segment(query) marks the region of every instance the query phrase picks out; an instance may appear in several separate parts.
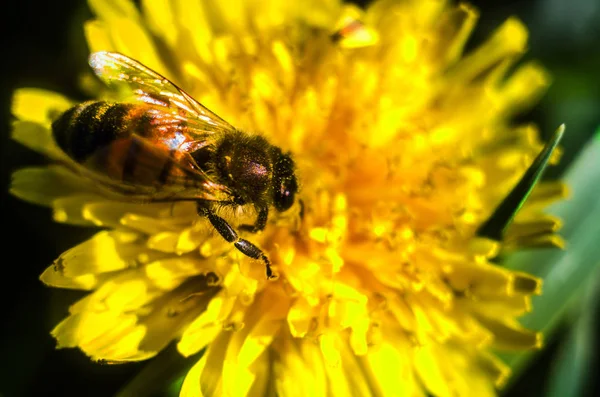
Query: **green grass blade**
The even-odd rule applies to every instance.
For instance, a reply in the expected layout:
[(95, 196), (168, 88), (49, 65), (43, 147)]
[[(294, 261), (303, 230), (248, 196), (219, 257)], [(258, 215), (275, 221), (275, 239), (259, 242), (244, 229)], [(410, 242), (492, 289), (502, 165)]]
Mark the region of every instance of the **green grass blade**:
[(541, 151), (514, 188), (510, 192), (502, 201), (487, 220), (480, 227), (477, 232), (478, 236), (484, 237), (498, 241), (502, 240), (505, 229), (512, 221), (514, 217), (526, 200), (547, 166), (554, 150), (560, 141), (565, 131), (565, 126), (563, 123), (555, 132), (550, 140)]

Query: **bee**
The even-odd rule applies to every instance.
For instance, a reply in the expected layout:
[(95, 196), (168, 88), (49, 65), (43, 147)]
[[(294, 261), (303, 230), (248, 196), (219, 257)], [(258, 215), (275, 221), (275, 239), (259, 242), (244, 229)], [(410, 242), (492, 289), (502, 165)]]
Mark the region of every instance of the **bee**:
[(115, 52), (97, 52), (90, 55), (89, 63), (97, 76), (111, 88), (126, 89), (132, 99), (121, 102), (91, 101), (76, 105), (59, 116), (52, 124), (52, 133), (57, 144), (81, 172), (104, 186), (133, 200), (142, 202), (177, 201), (195, 201), (199, 215), (206, 218), (220, 235), (246, 256), (265, 262), (267, 279), (275, 278), (268, 258), (263, 251), (251, 242), (243, 238), (215, 211), (221, 206), (239, 207), (249, 205), (255, 208), (257, 216), (254, 225), (239, 225), (239, 229), (254, 233), (262, 231), (266, 226), (271, 206), (278, 212), (286, 211), (294, 204), (298, 186), (293, 158), (260, 136), (247, 134), (237, 129), (198, 102), (166, 78), (131, 58)]

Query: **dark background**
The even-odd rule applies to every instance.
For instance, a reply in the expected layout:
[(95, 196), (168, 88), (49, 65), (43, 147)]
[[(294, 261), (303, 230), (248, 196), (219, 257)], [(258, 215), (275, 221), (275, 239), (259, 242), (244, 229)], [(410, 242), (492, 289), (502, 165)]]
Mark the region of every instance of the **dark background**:
[[(16, 87), (40, 87), (61, 92), (75, 98), (83, 98), (77, 86), (77, 74), (86, 67), (87, 49), (83, 41), (82, 24), (92, 16), (82, 0), (48, 1), (21, 0), (2, 7), (0, 22), (3, 43), (0, 81), (1, 187), (2, 257), (1, 261), (2, 335), (0, 342), (0, 397), (24, 396), (71, 395), (110, 396), (138, 373), (145, 363), (111, 366), (94, 364), (77, 349), (55, 350), (49, 331), (65, 316), (68, 305), (83, 295), (76, 292), (45, 288), (38, 279), (43, 270), (62, 252), (94, 233), (93, 229), (68, 226), (52, 222), (49, 209), (34, 206), (18, 200), (7, 193), (11, 172), (24, 166), (46, 163), (41, 156), (9, 140), (10, 96)], [(530, 30), (530, 51), (527, 57), (541, 60), (554, 76), (554, 84), (539, 106), (521, 118), (536, 122), (547, 135), (563, 122), (567, 124), (569, 133), (563, 142), (565, 154), (561, 165), (549, 171), (548, 177), (557, 177), (600, 123), (600, 12), (597, 0), (472, 1), (481, 12), (480, 22), (469, 45), (476, 45), (509, 16), (516, 15), (524, 21)], [(550, 364), (569, 326), (565, 323), (549, 342), (547, 347), (512, 386), (505, 391), (505, 395), (544, 395)], [(597, 382), (590, 381), (585, 388), (585, 395), (600, 395)]]

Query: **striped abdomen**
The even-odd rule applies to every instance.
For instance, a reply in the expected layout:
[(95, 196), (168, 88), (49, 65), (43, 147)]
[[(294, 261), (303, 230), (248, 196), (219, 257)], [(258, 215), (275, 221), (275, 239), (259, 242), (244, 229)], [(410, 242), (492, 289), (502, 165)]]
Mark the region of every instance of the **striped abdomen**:
[(60, 148), (76, 162), (91, 170), (104, 175), (117, 182), (125, 182), (132, 185), (159, 187), (168, 184), (181, 184), (185, 179), (184, 171), (179, 167), (175, 167), (175, 159), (180, 153), (169, 145), (176, 138), (185, 136), (186, 125), (182, 120), (176, 119), (145, 105), (99, 102), (82, 103), (65, 112), (52, 125), (53, 135)]

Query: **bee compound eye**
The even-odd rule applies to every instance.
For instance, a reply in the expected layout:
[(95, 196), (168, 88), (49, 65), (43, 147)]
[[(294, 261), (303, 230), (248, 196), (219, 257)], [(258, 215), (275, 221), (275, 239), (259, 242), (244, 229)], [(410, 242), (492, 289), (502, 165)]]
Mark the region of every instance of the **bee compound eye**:
[(294, 202), (295, 196), (295, 190), (286, 185), (282, 184), (281, 188), (275, 193), (274, 203), (277, 210), (281, 212), (288, 210), (292, 206)]

